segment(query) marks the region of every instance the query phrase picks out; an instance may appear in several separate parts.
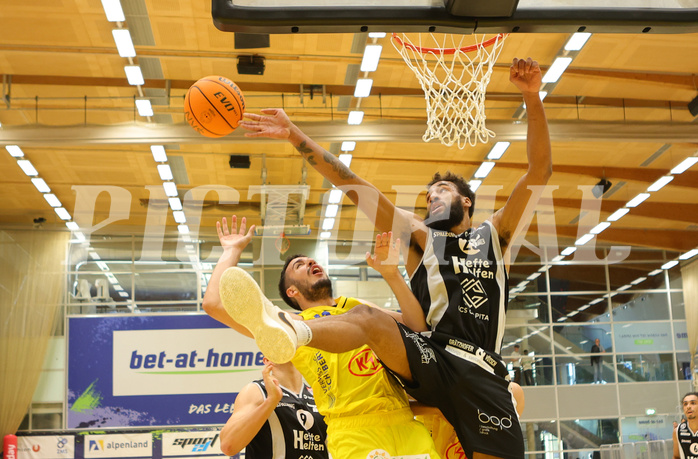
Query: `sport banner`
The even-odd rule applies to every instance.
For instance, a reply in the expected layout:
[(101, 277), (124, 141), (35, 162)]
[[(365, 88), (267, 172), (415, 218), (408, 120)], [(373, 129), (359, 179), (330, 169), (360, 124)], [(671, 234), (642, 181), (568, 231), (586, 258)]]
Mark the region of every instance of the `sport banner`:
[(183, 315), (138, 315), (130, 316), (70, 317), (68, 321), (68, 353), (67, 428), (77, 428), (222, 424), (229, 418), (236, 395), (244, 385), (255, 379), (260, 379), (263, 366), (262, 356), (253, 340), (243, 336), (203, 314)]

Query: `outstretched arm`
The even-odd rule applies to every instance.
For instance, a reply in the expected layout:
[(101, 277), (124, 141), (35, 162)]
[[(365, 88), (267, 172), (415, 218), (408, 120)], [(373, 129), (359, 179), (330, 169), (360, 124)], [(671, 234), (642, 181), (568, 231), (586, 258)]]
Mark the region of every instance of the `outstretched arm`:
[(213, 271), (204, 296), (202, 305), (205, 312), (212, 317), (248, 337), (252, 337), (251, 333), (244, 327), (233, 320), (227, 313), (222, 305), (219, 290), (219, 282), (224, 271), (229, 267), (236, 266), (240, 259), (243, 250), (250, 242), (255, 226), (253, 225), (246, 232), (246, 218), (242, 218), (239, 233), (237, 227), (237, 217), (233, 214), (230, 230), (228, 227), (226, 217), (216, 223), (219, 240), (223, 248), (223, 252)]
[(530, 218), (542, 191), (542, 187), (546, 185), (552, 173), (552, 165), (551, 148), (547, 122), (543, 105), (539, 95), (541, 83), (541, 73), (538, 63), (530, 58), (525, 60), (515, 59), (510, 69), (510, 80), (522, 93), (526, 108), (528, 121), (527, 134), (527, 145), (528, 167), (527, 171), (517, 183), (506, 204), (492, 216), (491, 220), (499, 235), (503, 251), (516, 236), (523, 222)]
[(235, 402), (233, 413), (221, 431), (221, 451), (228, 456), (232, 456), (238, 453), (252, 441), (277, 406), (283, 395), (278, 382), (271, 374), (272, 364), (268, 363), (262, 372), (267, 394), (266, 400), (257, 385), (252, 383), (245, 386), (238, 395)]
[(281, 109), (262, 109), (263, 115), (245, 113), (245, 119), (239, 123), (244, 129), (252, 131), (244, 134), (248, 137), (264, 137), (288, 140), (294, 147), (309, 163), (314, 168), (334, 185), (341, 188), (354, 203), (372, 220), (379, 231), (392, 231), (405, 240), (409, 240), (411, 232), (415, 231), (416, 242), (423, 246), (425, 228), (420, 218), (412, 213), (396, 208), (394, 204), (373, 185), (355, 174), (336, 157), (324, 149), (299, 129)]
[(379, 233), (376, 237), (374, 255), (366, 254), (366, 259), (369, 266), (379, 272), (386, 281), (395, 295), (402, 311), (402, 318), (401, 322), (414, 331), (420, 332), (428, 330), (425, 318), (424, 313), (418, 301), (398, 270), (400, 239), (392, 240), (392, 233)]

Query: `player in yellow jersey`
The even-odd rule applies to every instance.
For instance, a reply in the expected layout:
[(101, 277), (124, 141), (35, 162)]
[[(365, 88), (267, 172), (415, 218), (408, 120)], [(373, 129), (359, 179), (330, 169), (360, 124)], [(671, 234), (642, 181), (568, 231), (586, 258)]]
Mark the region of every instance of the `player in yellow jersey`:
[[(318, 411), (324, 415), (328, 428), (328, 450), (335, 459), (367, 459), (397, 457), (407, 459), (440, 459), (429, 433), (422, 423), (415, 420), (404, 391), (394, 378), (386, 371), (366, 345), (348, 352), (337, 353), (322, 351), (307, 346), (298, 350), (293, 359), (294, 364), (312, 387)], [(223, 301), (229, 306), (237, 301), (244, 303), (236, 305), (243, 309), (248, 301), (263, 302), (265, 308), (275, 308), (263, 295), (252, 278), (236, 266), (243, 250), (251, 240), (253, 227), (247, 231), (244, 217), (238, 232), (237, 219), (233, 216), (230, 230), (225, 219), (217, 223), (218, 236), (224, 250), (213, 272), (204, 298), (203, 307), (209, 315), (248, 337), (254, 336), (241, 320), (235, 322), (226, 312)], [(316, 319), (331, 315), (341, 314), (364, 302), (353, 298), (333, 298), (331, 281), (322, 267), (310, 258), (301, 255), (290, 257), (283, 268), (279, 285), (281, 295), (288, 304), (299, 311), (302, 319)], [(244, 285), (237, 283), (233, 289), (226, 287), (234, 284), (226, 282), (225, 277), (230, 275), (245, 279)], [(392, 313), (396, 319), (400, 320), (399, 313)]]

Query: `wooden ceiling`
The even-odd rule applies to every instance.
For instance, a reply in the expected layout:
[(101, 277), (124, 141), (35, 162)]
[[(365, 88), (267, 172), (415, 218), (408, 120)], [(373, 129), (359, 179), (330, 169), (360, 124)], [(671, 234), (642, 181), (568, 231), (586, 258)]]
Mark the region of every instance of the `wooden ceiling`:
[[(206, 194), (199, 230), (210, 234), (217, 218), (235, 213), (261, 225), (259, 195), (248, 193), (249, 187), (262, 185), (265, 170), (267, 185), (310, 185), (303, 221), (317, 238), (327, 183), (303, 161), (288, 143), (245, 138), (240, 131), (220, 140), (201, 137), (186, 125), (182, 111), (184, 93), (195, 80), (208, 75), (223, 75), (235, 81), (245, 93), (248, 112), (268, 107), (284, 107), (290, 117), (336, 154), (341, 140), (357, 140), (351, 168), (401, 205), (425, 209), (423, 197), (407, 196), (405, 187), (419, 191), (434, 172), (450, 170), (470, 178), (494, 143), (461, 149), (421, 141), (425, 120), (424, 99), (417, 80), (385, 37), (376, 41), (384, 46), (378, 69), (368, 76), (374, 79), (372, 95), (359, 102), (366, 115), (361, 126), (346, 125), (347, 112), (358, 104), (352, 96), (364, 45), (373, 41), (365, 34), (271, 35), (269, 49), (235, 49), (234, 34), (219, 31), (212, 24), (209, 1), (133, 0), (123, 1), (138, 56), (132, 60), (144, 70), (145, 83), (140, 89), (128, 84), (123, 71), (129, 60), (118, 56), (111, 32), (117, 26), (107, 21), (100, 2), (84, 0), (34, 0), (27, 2), (0, 0), (0, 71), (8, 98), (0, 104), (0, 145), (17, 144), (73, 216), (79, 186), (114, 187), (125, 190), (127, 214), (98, 230), (102, 233), (143, 234), (149, 211), (165, 205), (150, 195), (161, 183), (149, 146), (165, 143), (181, 197), (194, 187), (224, 185), (239, 191), (239, 204), (217, 204), (215, 193)], [(530, 240), (556, 235), (560, 245), (568, 245), (698, 150), (698, 125), (686, 105), (698, 95), (698, 34), (594, 34), (545, 100), (553, 144), (554, 171), (550, 184), (555, 190), (541, 205), (542, 212), (529, 229)], [(501, 206), (526, 165), (525, 125), (519, 96), (508, 80), (508, 64), (515, 57), (534, 57), (545, 70), (560, 52), (570, 34), (510, 34), (496, 65), (488, 88), (487, 121), (499, 139), (513, 142), (485, 181), (477, 199), (481, 210)], [(698, 165), (680, 176), (598, 236), (598, 245), (626, 244), (684, 252), (698, 246)], [(0, 226), (31, 228), (35, 218), (45, 218), (44, 227), (65, 226), (8, 153), (0, 153)], [(355, 232), (355, 208), (346, 199), (334, 228), (339, 238), (370, 238), (370, 231)], [(238, 75), (237, 55), (263, 55), (267, 64), (263, 75)], [(140, 90), (153, 101), (155, 114), (150, 120), (136, 115), (133, 102)], [(97, 198), (93, 223), (107, 219), (113, 200), (104, 193)], [(589, 199), (588, 190), (603, 177), (614, 184), (602, 200)], [(251, 156), (250, 169), (231, 169), (228, 163), (230, 154)], [(170, 212), (166, 219), (168, 232), (176, 233), (176, 224)]]

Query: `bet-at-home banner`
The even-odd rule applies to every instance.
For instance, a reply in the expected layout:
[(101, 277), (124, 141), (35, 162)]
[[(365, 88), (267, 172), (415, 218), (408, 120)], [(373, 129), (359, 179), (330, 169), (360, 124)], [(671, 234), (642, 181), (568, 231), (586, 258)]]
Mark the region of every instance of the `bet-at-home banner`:
[(203, 314), (151, 315), (85, 317), (70, 317), (68, 324), (68, 353), (67, 428), (223, 424), (229, 418), (235, 398), (242, 387), (254, 379), (261, 379), (262, 356), (253, 340), (243, 336)]

